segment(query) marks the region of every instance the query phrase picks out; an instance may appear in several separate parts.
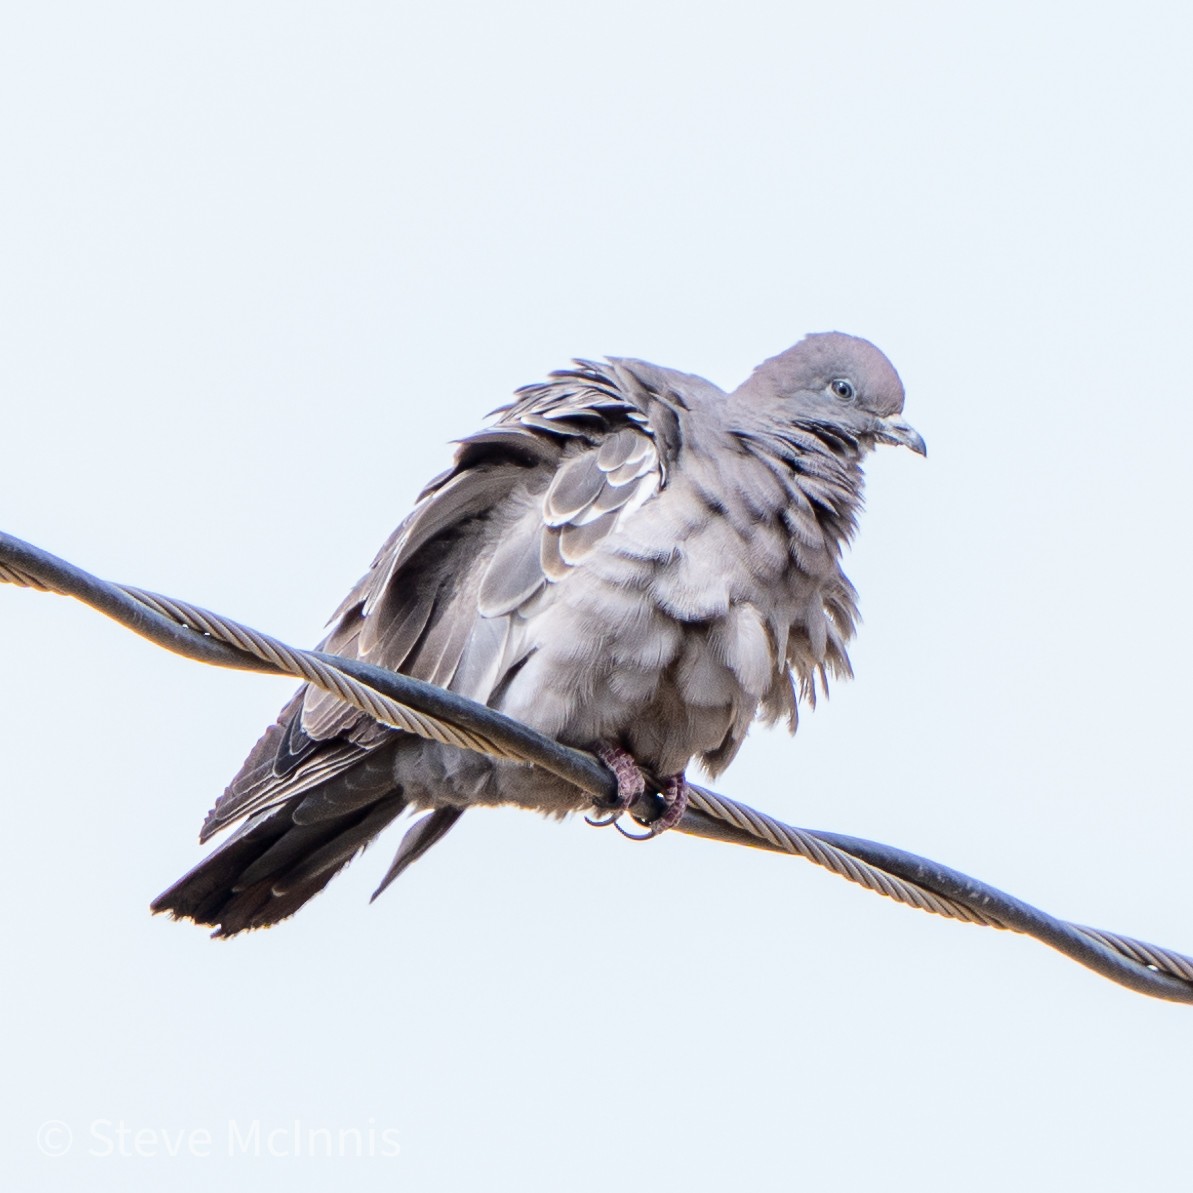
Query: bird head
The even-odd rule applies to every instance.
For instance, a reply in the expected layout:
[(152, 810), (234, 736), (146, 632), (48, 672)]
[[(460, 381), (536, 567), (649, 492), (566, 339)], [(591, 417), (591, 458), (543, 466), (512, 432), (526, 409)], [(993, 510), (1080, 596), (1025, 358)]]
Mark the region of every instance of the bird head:
[(859, 442), (865, 451), (879, 442), (901, 445), (926, 456), (925, 440), (901, 418), (905, 395), (901, 380), (887, 357), (869, 341), (840, 332), (812, 333), (787, 350), (763, 362), (733, 395), (734, 400), (765, 411), (770, 417), (844, 435)]

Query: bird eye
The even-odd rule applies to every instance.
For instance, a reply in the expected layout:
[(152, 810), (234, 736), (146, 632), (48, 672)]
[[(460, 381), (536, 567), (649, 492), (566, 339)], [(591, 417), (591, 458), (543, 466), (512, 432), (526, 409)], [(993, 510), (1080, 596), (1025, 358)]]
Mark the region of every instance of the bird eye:
[(830, 387), (833, 393), (839, 398), (843, 400), (851, 400), (855, 395), (855, 390), (853, 384), (848, 380), (843, 378), (839, 378), (834, 380), (830, 383)]

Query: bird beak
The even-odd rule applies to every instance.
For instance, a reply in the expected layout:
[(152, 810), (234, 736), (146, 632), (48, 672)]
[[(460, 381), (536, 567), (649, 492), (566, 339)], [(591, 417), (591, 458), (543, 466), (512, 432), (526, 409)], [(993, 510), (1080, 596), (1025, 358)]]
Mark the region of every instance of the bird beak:
[(877, 420), (876, 437), (881, 442), (905, 446), (920, 455), (926, 456), (926, 445), (922, 437), (907, 423), (892, 415)]

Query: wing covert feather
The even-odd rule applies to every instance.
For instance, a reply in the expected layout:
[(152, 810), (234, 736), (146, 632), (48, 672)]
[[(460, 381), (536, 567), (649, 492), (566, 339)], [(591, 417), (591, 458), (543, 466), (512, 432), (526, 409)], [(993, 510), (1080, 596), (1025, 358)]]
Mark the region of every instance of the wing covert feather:
[[(518, 392), (493, 425), (459, 442), (454, 466), (431, 483), (337, 611), (321, 649), (357, 658), (487, 700), (520, 661), (512, 625), (543, 599), (544, 590), (566, 578), (627, 515), (660, 490), (679, 445), (677, 406), (654, 370), (635, 362), (611, 361), (605, 365), (586, 362)], [(207, 820), (210, 831), (309, 791), (360, 762), (369, 752), (394, 739), (397, 732), (376, 724), (325, 692), (304, 687), (284, 709), (281, 720), (262, 738)], [(353, 799), (346, 788), (332, 803)], [(312, 812), (320, 802), (307, 795)]]

